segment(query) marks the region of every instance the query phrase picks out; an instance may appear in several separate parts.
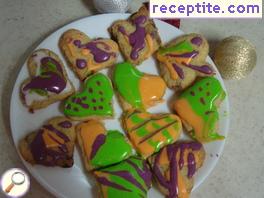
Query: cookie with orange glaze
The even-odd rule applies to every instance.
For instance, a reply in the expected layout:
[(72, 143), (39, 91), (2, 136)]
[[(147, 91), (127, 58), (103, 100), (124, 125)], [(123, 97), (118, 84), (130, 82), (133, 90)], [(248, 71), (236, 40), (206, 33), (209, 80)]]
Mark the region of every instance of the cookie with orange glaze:
[(184, 89), (189, 86), (194, 82), (197, 77), (204, 76), (211, 76), (215, 74), (215, 73), (210, 64), (206, 62), (206, 58), (208, 54), (209, 50), (209, 46), (207, 40), (203, 36), (198, 34), (193, 33), (191, 34), (183, 35), (177, 38), (164, 47), (162, 47), (157, 51), (156, 57), (159, 62), (159, 66), (161, 74), (169, 87), (176, 90), (180, 90)]
[(66, 168), (70, 167), (74, 164), (73, 157), (74, 145), (76, 136), (75, 135), (75, 129), (72, 121), (65, 117), (55, 117), (50, 120), (45, 124), (37, 131), (29, 134), (19, 142), (19, 149), (20, 153), (25, 160), (33, 165), (36, 164), (47, 166), (58, 166)]
[(174, 105), (175, 110), (182, 120), (185, 127), (189, 133), (191, 137), (201, 142), (207, 142), (224, 139), (224, 136), (218, 134), (218, 122), (219, 118), (218, 111), (218, 107), (224, 99), (226, 95), (220, 83), (216, 78), (212, 77), (205, 77), (198, 81), (191, 87), (185, 90), (176, 101)]
[(149, 160), (154, 177), (157, 182), (159, 188), (162, 193), (168, 198), (189, 198), (194, 182), (194, 175), (201, 166), (202, 166), (205, 159), (205, 151), (201, 143), (192, 141), (190, 142), (177, 142), (173, 144), (169, 145), (165, 147), (158, 153), (150, 157)]
[(88, 171), (99, 168), (105, 167), (119, 162), (128, 158), (132, 153), (132, 147), (127, 140), (127, 138), (123, 134), (116, 130), (111, 130), (107, 131), (102, 123), (95, 120), (91, 120), (86, 122), (81, 123), (76, 126), (76, 130), (78, 142), (81, 148), (84, 162), (85, 166)]
[(177, 115), (171, 114), (152, 114), (138, 110), (130, 110), (125, 113), (122, 118), (122, 123), (123, 127), (134, 147), (140, 155), (144, 158), (148, 157), (154, 153), (159, 151), (163, 147), (176, 141), (180, 137), (181, 133), (182, 126), (181, 121)]
[(127, 61), (134, 64), (134, 65), (138, 65), (142, 62), (148, 58), (160, 47), (161, 41), (158, 31), (153, 20), (149, 18), (149, 13), (146, 7), (143, 6), (127, 20), (119, 20), (115, 22), (109, 29), (109, 31), (113, 37), (118, 43), (121, 51)]
[(124, 62), (116, 65), (113, 74), (113, 82), (116, 89), (118, 93), (123, 109), (126, 110), (133, 108), (143, 109), (147, 109), (163, 101), (162, 98), (165, 93), (166, 85), (164, 81), (160, 76), (143, 73), (136, 69), (132, 64), (127, 62)]
[(69, 29), (60, 37), (59, 45), (63, 53), (70, 64), (70, 65), (73, 70), (82, 81), (89, 75), (93, 73), (106, 67), (110, 67), (116, 62), (117, 58), (119, 52), (117, 43), (110, 39), (100, 38), (91, 40), (87, 35), (80, 31), (75, 29)]

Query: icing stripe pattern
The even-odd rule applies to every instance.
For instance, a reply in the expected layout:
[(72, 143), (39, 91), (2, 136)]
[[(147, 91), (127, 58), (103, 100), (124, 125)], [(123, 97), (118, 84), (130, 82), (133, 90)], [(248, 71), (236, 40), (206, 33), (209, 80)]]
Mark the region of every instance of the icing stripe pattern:
[(158, 151), (164, 146), (172, 143), (177, 140), (181, 133), (181, 121), (176, 115), (172, 114), (151, 114), (146, 112), (142, 112), (138, 110), (131, 110), (126, 113), (123, 118), (123, 124), (124, 128), (137, 151), (145, 158)]
[(95, 171), (94, 174), (101, 189), (102, 194), (104, 198), (117, 198), (121, 197), (132, 198), (146, 198), (148, 189), (151, 187), (151, 179), (152, 175), (147, 165), (146, 161), (143, 160), (137, 157), (130, 157), (130, 158), (116, 165), (101, 169), (99, 171)]

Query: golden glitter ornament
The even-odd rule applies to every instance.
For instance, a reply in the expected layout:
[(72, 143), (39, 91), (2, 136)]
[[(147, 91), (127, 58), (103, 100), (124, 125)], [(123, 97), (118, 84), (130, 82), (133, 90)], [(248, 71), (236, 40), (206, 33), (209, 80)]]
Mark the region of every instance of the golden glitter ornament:
[(214, 61), (221, 75), (224, 79), (239, 79), (243, 78), (249, 74), (253, 69), (256, 65), (257, 56), (255, 47), (247, 40), (242, 37), (236, 36), (231, 36), (227, 38), (226, 38), (220, 42), (218, 46), (216, 47), (214, 55)]

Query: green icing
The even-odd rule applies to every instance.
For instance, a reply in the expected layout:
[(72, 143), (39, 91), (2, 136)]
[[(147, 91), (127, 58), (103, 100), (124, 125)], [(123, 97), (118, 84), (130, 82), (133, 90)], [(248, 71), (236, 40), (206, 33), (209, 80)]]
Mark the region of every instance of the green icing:
[(117, 163), (123, 160), (128, 158), (132, 153), (132, 149), (131, 145), (127, 142), (123, 134), (116, 130), (111, 130), (107, 132), (106, 138), (104, 144), (101, 145), (95, 156), (91, 159), (91, 164), (96, 167), (102, 167)]
[(137, 108), (143, 108), (143, 104), (142, 104), (140, 92), (139, 88), (140, 78), (142, 78), (143, 74), (138, 70), (130, 63), (126, 62), (115, 65), (115, 68), (113, 76), (113, 82), (118, 92), (124, 99), (125, 100), (134, 107)]
[[(112, 187), (107, 188), (107, 197), (110, 198), (147, 198), (147, 191), (149, 187), (146, 184), (144, 180), (141, 175), (139, 175), (137, 171), (131, 164), (126, 161), (124, 161), (116, 165), (102, 169), (99, 171), (106, 172), (109, 174), (109, 180), (113, 183), (117, 184), (129, 190), (130, 191), (126, 191), (122, 190)], [(148, 169), (144, 169), (147, 168), (143, 166), (143, 160), (138, 158), (132, 157), (128, 159), (131, 162), (146, 176), (144, 177), (148, 177), (149, 180), (151, 175)], [(123, 177), (111, 173), (118, 172), (122, 172), (120, 171), (124, 172), (129, 173), (137, 183), (143, 187), (144, 191), (127, 179)]]
[(32, 92), (39, 94), (37, 95), (46, 96), (48, 95), (48, 93), (46, 90), (38, 89), (30, 89), (29, 93), (34, 93)]
[(111, 102), (114, 93), (112, 87), (111, 82), (108, 77), (100, 73), (98, 73), (86, 79), (82, 92), (74, 94), (65, 101), (64, 114), (68, 116), (82, 117), (93, 116), (113, 116), (113, 110)]
[(160, 54), (163, 55), (167, 53), (176, 52), (182, 53), (185, 52), (189, 52), (193, 51), (193, 48), (191, 44), (187, 41), (183, 41), (179, 43), (170, 47), (166, 48), (161, 48), (159, 51)]
[(58, 73), (56, 65), (50, 61), (48, 61), (46, 65), (43, 66), (43, 64), (40, 68), (40, 75), (46, 72), (53, 72)]
[[(160, 126), (160, 125), (156, 123), (156, 119), (150, 117), (148, 118), (143, 119), (138, 116), (136, 112), (129, 117), (129, 118), (135, 125), (132, 129), (128, 129), (130, 133), (135, 133), (140, 137), (144, 137), (154, 132), (146, 129), (146, 127), (149, 123), (155, 130), (160, 130), (160, 129), (165, 126)], [(161, 147), (161, 146), (166, 145), (174, 141), (173, 137), (170, 134), (167, 129), (166, 127), (159, 132), (166, 138), (166, 141), (161, 142), (157, 141), (153, 141), (151, 137), (146, 141), (156, 150), (154, 151), (159, 151)], [(167, 124), (172, 124), (170, 127), (172, 126), (177, 132), (179, 128), (179, 123), (174, 119), (172, 119), (169, 115), (160, 119), (163, 119), (166, 123)]]
[[(206, 77), (197, 82), (191, 87), (186, 90), (180, 97), (181, 98), (185, 98), (191, 106), (195, 113), (203, 119), (205, 123), (205, 128), (207, 129), (203, 131), (208, 133), (204, 134), (203, 135), (205, 139), (211, 138), (209, 139), (213, 140), (217, 140), (222, 139), (225, 137), (216, 133), (216, 126), (218, 119), (219, 121), (219, 116), (217, 110), (217, 106), (214, 104), (218, 101), (223, 101), (226, 95), (220, 83), (216, 78), (212, 77)], [(193, 134), (193, 138), (195, 138), (195, 130)]]

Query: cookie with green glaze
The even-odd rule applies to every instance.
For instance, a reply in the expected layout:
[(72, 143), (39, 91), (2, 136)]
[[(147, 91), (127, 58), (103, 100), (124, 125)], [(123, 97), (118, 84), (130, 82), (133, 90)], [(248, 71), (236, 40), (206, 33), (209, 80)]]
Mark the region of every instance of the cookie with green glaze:
[(218, 134), (218, 119), (219, 121), (218, 107), (224, 99), (226, 95), (220, 83), (216, 78), (212, 77), (207, 77), (202, 79), (197, 82), (191, 87), (184, 91), (176, 101), (174, 105), (175, 110), (181, 118), (185, 127), (188, 130), (191, 137), (201, 142), (207, 142), (224, 139), (224, 136)]
[(126, 110), (133, 108), (142, 109), (147, 109), (158, 104), (163, 101), (162, 98), (164, 94), (166, 89), (166, 85), (162, 78), (158, 76), (144, 73), (135, 68), (132, 64), (127, 62), (122, 62), (124, 63), (116, 64), (113, 75), (113, 82), (116, 89), (118, 93), (121, 104), (123, 109)]
[(118, 164), (105, 168), (99, 170), (94, 172), (100, 191), (101, 197), (106, 198), (147, 198), (147, 193), (151, 185), (151, 180), (152, 176), (146, 161), (141, 159), (137, 157), (130, 157), (130, 158)]
[(133, 145), (137, 151), (143, 158), (147, 158), (154, 153), (159, 151), (163, 147), (167, 145), (175, 142), (180, 137), (182, 130), (182, 124), (180, 119), (177, 115), (173, 114), (165, 113), (161, 114), (152, 114), (144, 111), (136, 110), (130, 110), (125, 112), (122, 118), (122, 125), (125, 131)]
[(207, 40), (203, 36), (198, 34), (192, 33), (193, 34), (188, 34), (178, 37), (174, 40), (169, 43), (165, 46), (160, 48), (156, 54), (156, 57), (159, 62), (159, 66), (161, 74), (170, 89), (171, 88), (177, 90), (183, 90), (189, 86), (195, 81), (197, 77), (210, 76), (214, 75), (215, 73), (210, 64), (206, 62), (209, 50), (209, 46)]
[(109, 78), (103, 74), (98, 73), (91, 76), (86, 79), (83, 85), (84, 86), (82, 91), (71, 96), (65, 101), (64, 110), (64, 114), (74, 120), (85, 120), (98, 118), (99, 119), (105, 118), (109, 118), (113, 116), (112, 100), (113, 94), (113, 90), (111, 82)]
[(38, 49), (32, 53), (28, 60), (27, 64), (29, 73), (29, 77), (23, 82), (21, 86), (20, 93), (23, 104), (31, 110), (37, 109), (44, 108), (51, 104), (64, 99), (70, 95), (74, 92), (74, 88), (70, 80), (68, 79), (66, 71), (62, 62), (58, 56), (53, 52), (47, 49)]
[(123, 134), (116, 130), (111, 130), (107, 131), (102, 123), (94, 120), (89, 120), (91, 121), (84, 122), (77, 125), (76, 130), (78, 142), (82, 150), (83, 157), (86, 168), (88, 171), (99, 168), (105, 167), (119, 162), (126, 159), (131, 156), (132, 152), (132, 147), (129, 143), (126, 138)]

